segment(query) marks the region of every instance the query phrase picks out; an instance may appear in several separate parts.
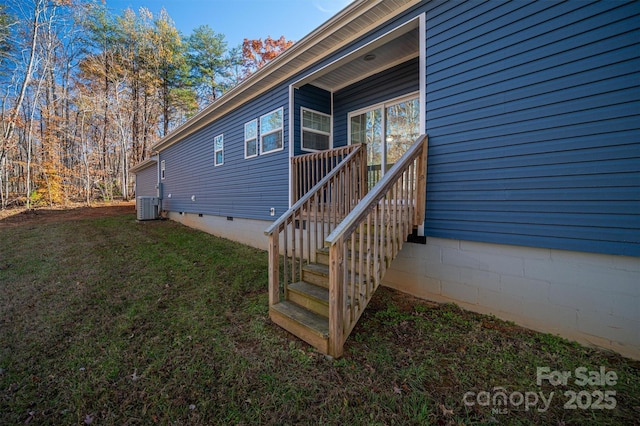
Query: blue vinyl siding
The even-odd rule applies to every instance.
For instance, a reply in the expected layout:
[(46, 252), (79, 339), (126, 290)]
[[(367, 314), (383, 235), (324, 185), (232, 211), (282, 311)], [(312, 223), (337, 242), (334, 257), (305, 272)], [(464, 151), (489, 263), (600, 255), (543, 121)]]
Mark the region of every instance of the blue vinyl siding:
[(334, 94), (334, 147), (344, 146), (348, 143), (347, 126), (349, 113), (354, 111), (414, 92), (419, 91), (419, 72), (418, 59), (414, 59), (369, 77), (357, 83), (351, 85), (339, 91)]
[[(272, 220), (268, 210), (274, 206), (277, 216), (288, 209), (288, 167), (289, 161), (288, 136), (288, 87), (282, 86), (256, 99), (161, 152), (159, 157), (166, 162), (166, 177), (163, 190), (164, 194), (163, 206), (166, 210), (255, 219)], [(248, 159), (244, 159), (244, 124), (280, 107), (284, 107), (283, 150), (261, 155)], [(224, 133), (224, 164), (214, 168), (213, 138)], [(196, 201), (190, 200), (194, 194)]]
[(437, 237), (640, 256), (640, 78), (640, 2), (448, 2), (430, 6), (427, 15), (426, 125), (430, 140), (427, 200), (426, 234)]
[[(160, 160), (167, 160), (163, 206), (169, 210), (270, 220), (269, 208), (276, 207), (276, 217), (286, 210), (288, 201), (289, 85), (423, 13), (426, 17), (426, 124), (429, 141), (426, 234), (434, 237), (615, 254), (640, 255), (640, 26), (640, 2), (608, 1), (597, 2), (579, 1), (425, 1), (294, 76), (288, 81), (160, 153)], [(416, 58), (351, 85), (333, 94), (333, 147), (347, 144), (347, 114), (353, 111), (419, 90), (419, 62)], [(284, 150), (244, 160), (244, 123), (284, 106)], [(294, 90), (294, 155), (300, 155), (300, 106), (330, 114), (331, 94), (310, 85)], [(213, 137), (224, 133), (225, 165), (213, 168)]]
[(156, 186), (158, 181), (157, 172), (157, 165), (155, 163), (139, 171), (135, 174), (136, 178), (136, 182), (135, 186), (136, 190), (136, 197), (141, 196), (157, 196), (157, 191)]
[(302, 107), (330, 115), (331, 115), (331, 93), (323, 89), (310, 85), (305, 85), (296, 90), (294, 94), (295, 99), (294, 103), (295, 107), (294, 112), (294, 127), (295, 131), (294, 136), (294, 155), (299, 155), (307, 153), (307, 152), (301, 150), (301, 126), (300, 122), (301, 110)]

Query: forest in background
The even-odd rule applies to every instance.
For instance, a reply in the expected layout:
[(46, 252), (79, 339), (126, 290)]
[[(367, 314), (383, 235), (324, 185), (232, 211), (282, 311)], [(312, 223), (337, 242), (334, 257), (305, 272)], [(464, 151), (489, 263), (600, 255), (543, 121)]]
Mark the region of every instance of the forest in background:
[(133, 193), (133, 183), (128, 171), (130, 167), (149, 157), (151, 146), (169, 132), (293, 44), (284, 37), (253, 40), (245, 39), (241, 46), (228, 46), (224, 36), (205, 24), (195, 28), (188, 37), (180, 33), (165, 10), (154, 16), (146, 7), (136, 11), (128, 9), (116, 16), (99, 0), (4, 0), (0, 10), (0, 209), (21, 204), (29, 208), (41, 205), (55, 205), (81, 201), (88, 204), (96, 200), (128, 199)]

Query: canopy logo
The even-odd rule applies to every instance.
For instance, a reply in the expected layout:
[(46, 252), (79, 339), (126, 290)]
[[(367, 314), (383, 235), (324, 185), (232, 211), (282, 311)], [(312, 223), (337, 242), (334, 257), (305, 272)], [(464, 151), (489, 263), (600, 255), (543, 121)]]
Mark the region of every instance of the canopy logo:
[(539, 412), (545, 412), (548, 410), (555, 392), (550, 392), (547, 398), (544, 393), (531, 391), (523, 392), (517, 391), (507, 394), (505, 387), (494, 387), (491, 392), (487, 391), (473, 392), (466, 392), (463, 397), (463, 403), (470, 407), (475, 405), (492, 407), (492, 414), (505, 414), (509, 412), (509, 408), (519, 409), (523, 406), (525, 411), (535, 409)]

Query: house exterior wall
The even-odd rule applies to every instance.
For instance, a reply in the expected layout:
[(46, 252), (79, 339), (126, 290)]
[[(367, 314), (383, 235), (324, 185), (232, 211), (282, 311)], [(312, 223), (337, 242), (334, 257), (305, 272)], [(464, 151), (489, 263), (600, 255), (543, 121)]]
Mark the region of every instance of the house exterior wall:
[[(640, 175), (636, 162), (640, 154), (637, 126), (640, 96), (638, 88), (638, 3), (600, 2), (595, 4), (576, 2), (495, 3), (426, 1), (321, 62), (307, 72), (315, 70), (423, 12), (426, 17), (426, 128), (430, 138), (425, 234), (436, 237), (628, 255), (640, 255), (639, 187)], [(284, 84), (160, 153), (169, 174), (177, 175), (165, 181), (165, 209), (269, 220), (269, 208), (276, 207), (276, 217), (287, 208), (288, 150), (244, 160), (243, 123), (283, 105), (285, 140), (288, 144), (288, 90)], [(334, 147), (347, 143), (347, 112), (418, 89), (415, 71), (400, 74), (400, 68), (417, 67), (417, 59), (366, 79), (334, 94)], [(213, 136), (225, 134), (225, 165), (213, 168)], [(299, 121), (299, 108), (305, 96), (319, 111), (322, 105), (315, 93), (298, 89), (293, 120)], [(299, 122), (294, 135), (299, 138)], [(299, 153), (299, 139), (294, 152)]]
[[(269, 250), (269, 239), (257, 237), (264, 235), (264, 231), (271, 225), (271, 221), (237, 218), (230, 220), (225, 217), (183, 212), (168, 212), (167, 217), (171, 220), (178, 222), (184, 225), (219, 237), (224, 238), (262, 250)], [(284, 256), (284, 236), (280, 234), (280, 254)], [(317, 247), (317, 243), (315, 237), (312, 232), (310, 247)], [(305, 243), (301, 249), (305, 257), (309, 252), (308, 247)], [(316, 222), (306, 222), (306, 226), (313, 228), (316, 226)], [(311, 258), (314, 262), (316, 254), (312, 248)], [(289, 235), (291, 235), (293, 225), (289, 224), (288, 229)]]
[(426, 235), (443, 238), (623, 255), (640, 255), (640, 133), (637, 126), (640, 121), (640, 2), (430, 2), (426, 6), (426, 125), (429, 141)]
[(135, 188), (135, 196), (157, 196), (157, 191), (156, 186), (158, 181), (157, 170), (157, 165), (155, 163), (141, 170), (136, 173)]
[(629, 357), (640, 359), (640, 258), (632, 257), (476, 242), (428, 237), (426, 245), (405, 244), (385, 276), (382, 284), (416, 296), (440, 302), (453, 302), (466, 309), (499, 317), (536, 330), (556, 334), (575, 341), (614, 350)]
[(431, 300), (454, 302), (467, 309), (496, 315), (529, 327), (615, 350), (633, 358), (640, 358), (640, 131), (640, 88), (640, 4), (636, 2), (504, 2), (424, 2), (419, 10), (426, 12), (426, 128), (429, 135), (428, 179), (425, 229), (427, 245), (406, 244), (383, 281), (389, 286)]
[[(201, 213), (215, 216), (267, 220), (273, 220), (269, 210), (275, 207), (275, 218), (288, 209), (289, 164), (288, 131), (288, 87), (282, 86), (240, 108), (196, 133), (160, 152), (160, 161), (165, 161), (165, 177), (163, 181), (163, 210), (178, 212)], [(244, 159), (244, 124), (265, 114), (273, 111), (283, 106), (283, 150)], [(224, 134), (224, 165), (214, 166), (213, 138)]]
[[(288, 208), (289, 126), (288, 84), (421, 14), (425, 16), (426, 127), (429, 138), (426, 216), (427, 245), (406, 244), (384, 279), (385, 284), (420, 297), (457, 303), (466, 308), (512, 320), (529, 327), (616, 350), (640, 359), (640, 166), (640, 20), (639, 2), (479, 2), (425, 1), (281, 85), (160, 153), (160, 160), (166, 160), (163, 209), (171, 211), (169, 217), (211, 233), (262, 248), (267, 245), (262, 233), (270, 221), (269, 208), (276, 207), (276, 218)], [(347, 143), (347, 112), (419, 90), (419, 61), (415, 59), (334, 93), (334, 147)], [(284, 151), (244, 160), (243, 124), (279, 107), (284, 107)], [(294, 91), (295, 155), (299, 154), (299, 106), (321, 110), (330, 93), (305, 86)], [(213, 137), (225, 133), (225, 165), (213, 167)]]
[(168, 212), (168, 218), (182, 224), (211, 234), (216, 236), (234, 241), (256, 248), (264, 250), (268, 250), (268, 239), (256, 237), (264, 235), (264, 230), (270, 225), (270, 221), (250, 219), (234, 219), (232, 222), (225, 217), (208, 215), (200, 215), (195, 213), (181, 212)]
[[(426, 17), (426, 127), (429, 138), (426, 245), (406, 244), (383, 281), (389, 286), (428, 299), (457, 303), (470, 310), (492, 314), (538, 330), (555, 333), (571, 339), (612, 349), (631, 357), (640, 358), (640, 164), (639, 100), (640, 4), (629, 2), (532, 2), (424, 2), (402, 19), (424, 12)], [(340, 92), (334, 95), (335, 140), (341, 140), (342, 118)]]

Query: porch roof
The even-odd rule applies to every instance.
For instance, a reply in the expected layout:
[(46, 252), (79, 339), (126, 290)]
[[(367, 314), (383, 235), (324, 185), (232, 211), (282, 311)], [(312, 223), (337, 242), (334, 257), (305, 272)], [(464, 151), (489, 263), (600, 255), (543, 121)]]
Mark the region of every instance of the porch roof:
[(419, 56), (419, 25), (418, 20), (413, 20), (356, 50), (344, 56), (330, 64), (306, 76), (295, 83), (295, 87), (300, 87), (306, 84), (310, 84), (331, 92), (335, 92), (358, 81)]

